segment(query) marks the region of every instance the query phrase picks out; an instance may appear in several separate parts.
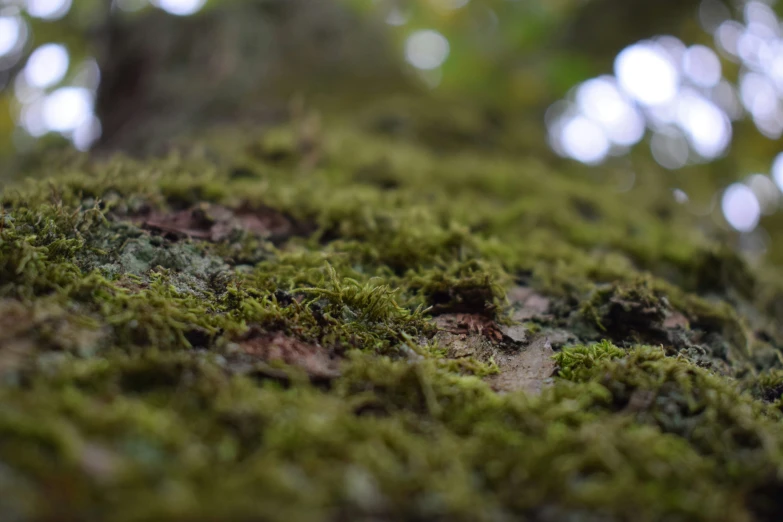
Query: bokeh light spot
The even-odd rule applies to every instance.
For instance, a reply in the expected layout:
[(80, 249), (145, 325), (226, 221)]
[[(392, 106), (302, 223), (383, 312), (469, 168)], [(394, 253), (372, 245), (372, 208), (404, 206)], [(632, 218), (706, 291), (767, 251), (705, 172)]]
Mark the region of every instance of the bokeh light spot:
[(778, 21), (774, 11), (770, 6), (765, 3), (754, 0), (745, 4), (744, 13), (746, 22), (749, 27), (760, 28), (755, 30), (757, 32), (762, 32), (762, 27), (768, 31), (774, 36), (778, 35), (780, 30)]
[(718, 47), (727, 53), (728, 55), (736, 57), (739, 52), (738, 48), (740, 39), (744, 32), (744, 26), (738, 22), (733, 20), (727, 20), (720, 24), (714, 35), (715, 41)]
[(774, 82), (777, 90), (780, 95), (783, 96), (783, 43), (781, 43), (781, 47), (775, 57), (768, 63), (768, 73), (770, 77)]
[(23, 35), (23, 25), (20, 17), (2, 16), (0, 19), (0, 57), (7, 55), (20, 47), (21, 42)]
[(68, 70), (69, 60), (69, 56), (65, 47), (61, 44), (49, 43), (38, 47), (30, 56), (24, 70), (25, 79), (30, 86), (40, 88), (44, 88), (52, 86), (62, 80)]
[(720, 60), (712, 49), (701, 45), (694, 45), (687, 49), (683, 57), (683, 70), (688, 79), (694, 84), (701, 87), (712, 87), (718, 84), (721, 79), (722, 71)]
[(31, 16), (47, 20), (55, 20), (61, 18), (67, 14), (72, 4), (72, 0), (27, 0), (26, 5), (26, 10)]
[(156, 5), (168, 13), (178, 16), (186, 16), (194, 14), (200, 10), (205, 4), (206, 0), (158, 0)]
[(711, 159), (718, 157), (725, 151), (731, 141), (732, 131), (731, 125), (725, 113), (713, 103), (694, 91), (684, 91), (680, 96), (677, 111), (677, 121), (687, 136), (691, 145), (696, 152), (704, 158)]
[(74, 130), (86, 120), (92, 116), (92, 94), (88, 89), (77, 87), (63, 87), (55, 91), (43, 100), (43, 120), (50, 131), (69, 132)]
[(626, 48), (617, 57), (615, 61), (615, 73), (622, 89), (630, 96), (645, 105), (656, 105), (665, 103), (674, 98), (677, 93), (679, 82), (679, 74), (663, 49), (650, 42), (641, 42)]
[(415, 67), (424, 70), (429, 70), (438, 68), (444, 63), (450, 52), (450, 48), (448, 40), (439, 32), (432, 30), (421, 30), (415, 32), (409, 36), (405, 44), (405, 55), (408, 62)]
[(601, 162), (609, 152), (610, 142), (601, 127), (589, 119), (583, 116), (577, 116), (564, 123), (561, 132), (560, 141), (563, 151), (567, 156), (587, 164), (596, 164)]
[(751, 115), (758, 129), (768, 137), (773, 138), (779, 137), (783, 128), (783, 114), (775, 87), (770, 79), (764, 74), (753, 72), (748, 72), (741, 77), (740, 84), (740, 96), (743, 106)]
[(755, 195), (751, 189), (745, 185), (740, 183), (734, 183), (724, 191), (721, 203), (721, 207), (725, 218), (728, 224), (737, 231), (744, 232), (751, 232), (758, 224), (761, 213), (760, 205)]
[(687, 193), (680, 189), (673, 189), (672, 193), (674, 198), (677, 203), (682, 204), (687, 203), (689, 200)]
[(86, 119), (74, 129), (72, 137), (73, 145), (79, 150), (85, 151), (89, 149), (94, 142), (100, 137), (102, 130), (100, 122), (98, 118), (94, 116), (92, 118)]
[(636, 108), (618, 89), (613, 77), (601, 77), (586, 81), (578, 89), (576, 95), (576, 102), (583, 114), (601, 126), (609, 139), (614, 143), (621, 146), (628, 146), (638, 143), (644, 135), (645, 129), (645, 123), (642, 116)]

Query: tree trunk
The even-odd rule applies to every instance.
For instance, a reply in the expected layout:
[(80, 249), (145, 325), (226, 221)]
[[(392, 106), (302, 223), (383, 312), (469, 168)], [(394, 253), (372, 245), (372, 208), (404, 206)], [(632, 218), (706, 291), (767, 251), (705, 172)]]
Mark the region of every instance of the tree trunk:
[[(635, 190), (623, 193), (613, 169), (589, 176), (545, 152), (526, 154), (538, 141), (507, 116), (465, 103), (450, 106), (407, 88), (403, 97), (378, 94), (406, 84), (405, 75), (371, 57), (369, 69), (355, 66), (352, 43), (325, 45), (343, 33), (317, 36), (324, 69), (310, 71), (324, 88), (336, 59), (359, 78), (389, 79), (357, 89), (378, 101), (333, 105), (320, 112), (302, 102), (280, 105), (289, 84), (303, 85), (296, 62), (278, 77), (279, 61), (305, 56), (304, 48), (260, 44), (250, 15), (231, 17), (218, 13), (189, 22), (205, 40), (185, 47), (185, 67), (204, 67), (209, 73), (180, 76), (177, 38), (155, 43), (165, 50), (144, 50), (153, 40), (117, 31), (98, 106), (107, 131), (94, 157), (60, 160), (28, 175), (48, 179), (4, 190), (0, 221), (0, 518), (4, 520), (229, 521), (424, 520), (597, 520), (778, 520), (783, 514), (783, 461), (781, 288), (776, 273), (750, 266), (673, 200), (663, 181), (640, 174)], [(252, 42), (249, 52), (276, 58), (231, 61), (232, 49)], [(383, 42), (369, 30), (373, 52), (387, 57)], [(203, 76), (201, 85), (180, 80)]]

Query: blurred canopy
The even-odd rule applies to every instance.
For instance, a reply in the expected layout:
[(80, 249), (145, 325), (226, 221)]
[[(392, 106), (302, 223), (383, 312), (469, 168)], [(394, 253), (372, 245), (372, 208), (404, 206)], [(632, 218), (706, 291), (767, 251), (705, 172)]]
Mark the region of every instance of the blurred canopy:
[(735, 0), (537, 0), (209, 0), (112, 0), (0, 0), (0, 156), (10, 173), (47, 148), (67, 146), (131, 152), (152, 151), (166, 139), (214, 122), (271, 119), (294, 98), (311, 106), (351, 109), (358, 100), (400, 95), (422, 96), (484, 111), (492, 124), (514, 132), (504, 146), (589, 177), (617, 177), (619, 191), (642, 190), (640, 181), (651, 176), (670, 188), (673, 198), (721, 229), (734, 232), (735, 245), (754, 256), (770, 254), (773, 260), (783, 259), (783, 224), (777, 207), (783, 180), (783, 158), (779, 141), (783, 128), (783, 46), (779, 3)]

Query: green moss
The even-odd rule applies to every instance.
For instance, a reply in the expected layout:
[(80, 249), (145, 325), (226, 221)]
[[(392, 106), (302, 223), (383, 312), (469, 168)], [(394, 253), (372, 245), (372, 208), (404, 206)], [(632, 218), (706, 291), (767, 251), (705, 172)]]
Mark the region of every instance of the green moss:
[[(503, 135), (490, 149), (467, 147), (483, 119), (462, 113), (442, 137), (430, 107), (397, 134), (378, 124), (383, 114), (368, 112), (357, 121), (334, 121), (302, 143), (301, 129), (286, 126), (261, 134), (223, 129), (160, 159), (64, 160), (45, 169), (46, 181), (31, 181), (3, 190), (0, 240), (0, 516), (19, 519), (190, 520), (683, 520), (773, 520), (781, 514), (780, 352), (783, 335), (775, 325), (779, 284), (697, 233), (696, 219), (669, 202), (668, 189), (645, 179), (641, 190), (617, 195), (611, 183), (517, 154)], [(270, 239), (263, 220), (208, 240), (157, 231), (143, 223), (144, 212), (171, 213), (209, 202), (230, 209), (268, 209), (301, 227)], [(499, 359), (449, 358), (450, 348), (439, 343), (433, 316), (455, 313), (466, 326), (451, 336), (479, 336)], [(518, 360), (530, 361), (543, 393), (493, 392), (490, 379)], [(519, 286), (547, 303), (514, 325)], [(327, 359), (330, 372), (312, 371)], [(553, 348), (558, 377), (551, 382)]]
[(593, 369), (604, 359), (620, 358), (627, 354), (625, 351), (615, 346), (608, 341), (604, 340), (602, 342), (586, 346), (582, 345), (565, 348), (554, 356), (558, 366), (558, 376), (564, 379), (575, 381), (582, 381), (586, 380), (586, 376), (591, 374)]
[(767, 372), (763, 372), (759, 375), (747, 380), (745, 384), (753, 396), (779, 409), (783, 406), (783, 371), (776, 369)]
[(412, 273), (407, 279), (408, 290), (412, 291), (423, 298), (433, 314), (460, 312), (477, 313), (494, 317), (505, 297), (503, 283), (508, 284), (509, 277), (499, 268), (477, 261), (459, 262), (450, 266), (433, 268), (423, 273)]

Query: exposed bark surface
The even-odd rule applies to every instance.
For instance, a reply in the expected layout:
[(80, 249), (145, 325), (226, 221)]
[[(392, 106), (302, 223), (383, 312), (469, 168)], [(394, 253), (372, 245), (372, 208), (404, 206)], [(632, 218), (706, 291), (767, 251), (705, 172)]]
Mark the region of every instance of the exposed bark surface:
[(286, 336), (278, 332), (269, 334), (251, 329), (238, 343), (240, 352), (248, 356), (246, 362), (252, 365), (259, 362), (264, 364), (253, 369), (273, 377), (287, 377), (286, 373), (279, 369), (275, 369), (273, 365), (277, 363), (301, 369), (314, 381), (335, 379), (340, 376), (339, 366), (340, 360), (324, 348), (316, 344), (310, 344), (304, 343), (295, 338)]

